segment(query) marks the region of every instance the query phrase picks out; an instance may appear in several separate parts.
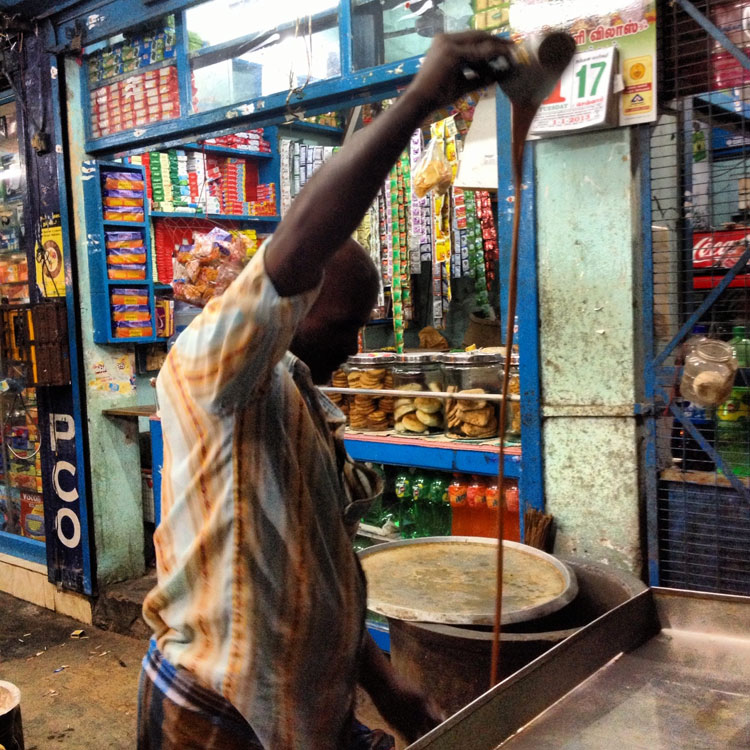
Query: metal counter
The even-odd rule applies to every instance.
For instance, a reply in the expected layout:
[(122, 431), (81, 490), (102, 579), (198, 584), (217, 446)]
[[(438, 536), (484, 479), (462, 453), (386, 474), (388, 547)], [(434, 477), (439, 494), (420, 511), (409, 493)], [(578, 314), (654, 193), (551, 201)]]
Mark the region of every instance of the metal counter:
[(744, 597), (653, 588), (643, 592), (591, 623), (480, 697), (411, 746), (408, 750), (494, 750), (499, 747), (511, 750), (601, 750), (605, 748), (656, 750), (682, 748), (750, 748), (750, 597)]

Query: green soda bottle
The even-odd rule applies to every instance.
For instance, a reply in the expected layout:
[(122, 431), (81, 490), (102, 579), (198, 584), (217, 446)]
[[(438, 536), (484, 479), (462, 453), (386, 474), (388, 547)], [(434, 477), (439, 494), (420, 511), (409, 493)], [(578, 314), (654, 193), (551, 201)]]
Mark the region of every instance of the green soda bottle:
[(425, 474), (417, 474), (412, 483), (413, 514), (414, 514), (415, 527), (413, 536), (418, 537), (430, 536), (431, 518), (431, 507), (429, 501), (429, 496), (430, 480)]
[(735, 354), (739, 367), (744, 368), (750, 367), (750, 340), (745, 326), (734, 326), (732, 329), (733, 338), (728, 342), (735, 349)]
[(731, 392), (730, 398), (718, 407), (717, 412), (716, 435), (716, 449), (729, 469), (738, 476), (750, 476), (750, 387), (734, 387)]
[(396, 524), (402, 537), (407, 538), (412, 536), (414, 521), (412, 513), (412, 476), (405, 471), (398, 474), (395, 480), (395, 494), (398, 500), (398, 506)]
[(448, 493), (448, 480), (441, 476), (437, 476), (431, 482), (429, 495), (432, 514), (431, 535), (442, 536), (446, 536), (450, 535), (451, 527), (451, 508)]

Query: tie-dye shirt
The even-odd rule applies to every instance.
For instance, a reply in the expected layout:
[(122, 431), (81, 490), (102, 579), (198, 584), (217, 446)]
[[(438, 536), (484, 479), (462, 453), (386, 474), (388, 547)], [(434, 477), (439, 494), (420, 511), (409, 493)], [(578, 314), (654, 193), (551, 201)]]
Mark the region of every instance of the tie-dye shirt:
[(223, 295), (212, 300), (176, 341), (157, 379), (159, 411), (163, 426), (162, 519), (155, 536), (158, 583), (144, 601), (144, 616), (155, 632), (159, 650), (171, 664), (187, 669), (201, 682), (226, 697), (247, 720), (268, 750), (331, 750), (337, 746), (352, 708), (363, 629), (366, 593), (364, 579), (351, 545), (351, 534), (369, 501), (381, 489), (373, 473), (353, 464), (343, 449), (343, 415), (312, 383), (307, 367), (287, 351), (295, 330), (319, 290), (288, 298), (279, 296), (265, 271), (263, 247)]

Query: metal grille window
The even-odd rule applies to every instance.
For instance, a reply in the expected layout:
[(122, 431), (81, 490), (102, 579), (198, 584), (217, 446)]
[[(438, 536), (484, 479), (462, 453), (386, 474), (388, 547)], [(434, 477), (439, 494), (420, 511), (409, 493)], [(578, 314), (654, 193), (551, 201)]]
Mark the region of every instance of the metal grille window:
[[(657, 493), (657, 527), (660, 585), (750, 595), (750, 266), (750, 65), (750, 2), (719, 0), (695, 3), (677, 0), (660, 8), (662, 112), (651, 138), (654, 292), (654, 337), (656, 349), (657, 442), (660, 472)], [(724, 345), (739, 368), (725, 377), (706, 352), (720, 353)], [(687, 381), (696, 372), (700, 377), (698, 393)]]

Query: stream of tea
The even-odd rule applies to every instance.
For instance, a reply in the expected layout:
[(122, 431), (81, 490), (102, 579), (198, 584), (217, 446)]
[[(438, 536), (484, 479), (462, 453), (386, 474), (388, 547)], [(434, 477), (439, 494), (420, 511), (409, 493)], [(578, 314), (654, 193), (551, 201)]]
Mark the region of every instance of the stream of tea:
[(503, 488), (504, 474), (505, 438), (507, 423), (507, 399), (508, 395), (511, 355), (513, 344), (517, 288), (518, 248), (521, 216), (523, 161), (526, 140), (532, 122), (540, 104), (511, 105), (511, 155), (514, 202), (506, 319), (506, 353), (502, 384), (499, 426), (498, 487), (500, 491), (500, 507), (497, 516), (497, 536), (498, 540), (495, 609), (491, 662), (491, 675), (490, 688), (497, 684), (499, 659), (502, 606), (503, 569), (504, 555), (503, 551), (504, 515), (507, 509)]

